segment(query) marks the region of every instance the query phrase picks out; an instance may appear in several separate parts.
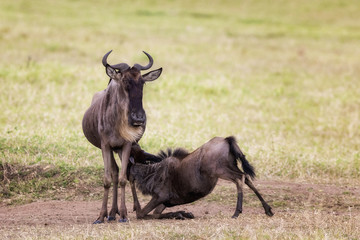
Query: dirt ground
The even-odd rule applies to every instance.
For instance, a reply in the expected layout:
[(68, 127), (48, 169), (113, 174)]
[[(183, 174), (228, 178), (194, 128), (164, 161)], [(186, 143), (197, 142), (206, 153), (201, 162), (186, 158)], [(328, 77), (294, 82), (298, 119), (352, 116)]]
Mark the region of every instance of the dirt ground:
[[(352, 214), (360, 214), (360, 187), (352, 187), (320, 184), (298, 183), (275, 181), (256, 181), (255, 185), (260, 191), (265, 199), (272, 207), (275, 214), (287, 211), (300, 211), (303, 209), (315, 209), (337, 215), (348, 214), (350, 210)], [(51, 200), (47, 201), (39, 201), (24, 205), (8, 206), (1, 202), (0, 209), (1, 228), (14, 225), (19, 223), (30, 226), (37, 225), (59, 225), (90, 224), (96, 219), (100, 211), (101, 204), (101, 200), (94, 200), (58, 201)], [(212, 193), (206, 197), (194, 203), (175, 207), (164, 211), (169, 211), (183, 210), (192, 212), (196, 218), (204, 218), (220, 214), (231, 217), (235, 209), (236, 201), (236, 189), (233, 184), (225, 181), (219, 181), (218, 185)], [(260, 203), (250, 189), (246, 187), (245, 190), (243, 214), (265, 214)], [(132, 207), (131, 195), (128, 186), (127, 191), (127, 206), (130, 221), (137, 221), (134, 213)], [(149, 198), (147, 197), (140, 198), (143, 207)], [(102, 192), (101, 187), (93, 190), (95, 191)]]

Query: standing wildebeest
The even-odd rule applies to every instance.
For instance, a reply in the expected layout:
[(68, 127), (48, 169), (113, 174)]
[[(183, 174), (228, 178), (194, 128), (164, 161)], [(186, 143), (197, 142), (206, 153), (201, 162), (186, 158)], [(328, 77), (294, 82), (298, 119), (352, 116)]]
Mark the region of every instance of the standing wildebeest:
[[(255, 193), (261, 202), (267, 216), (273, 216), (271, 208), (264, 200), (252, 183), (251, 178), (255, 178), (255, 173), (253, 168), (247, 160), (237, 144), (234, 137), (229, 137), (225, 138), (215, 137), (193, 152), (189, 154), (186, 150), (178, 149), (172, 152), (169, 149), (168, 153), (161, 152), (157, 157), (163, 161), (151, 164), (143, 164), (148, 158), (147, 153), (143, 152), (138, 146), (133, 146), (131, 154), (135, 161), (128, 166), (129, 178), (134, 199), (134, 208), (137, 218), (173, 218), (182, 219), (195, 217), (190, 213), (181, 211), (162, 214), (164, 208), (193, 202), (209, 194), (214, 188), (219, 178), (231, 181), (235, 183), (237, 188), (237, 203), (235, 212), (232, 217), (236, 219), (242, 210), (243, 191), (242, 193), (243, 183), (247, 184)], [(144, 194), (148, 194), (153, 197), (148, 204), (142, 209), (137, 198), (135, 184), (140, 191)], [(238, 168), (236, 159), (242, 163), (243, 172)], [(155, 210), (153, 215), (148, 215), (154, 208)]]
[[(127, 211), (125, 201), (126, 172), (132, 143), (137, 142), (142, 136), (145, 130), (146, 122), (146, 116), (142, 104), (143, 88), (145, 81), (152, 81), (158, 78), (162, 72), (162, 68), (150, 72), (142, 76), (140, 71), (150, 69), (154, 61), (151, 56), (145, 52), (149, 60), (149, 64), (146, 66), (135, 64), (132, 68), (125, 63), (114, 65), (107, 64), (107, 58), (111, 51), (103, 56), (102, 62), (110, 79), (108, 87), (104, 90), (95, 94), (92, 100), (91, 105), (84, 115), (82, 125), (84, 134), (90, 143), (101, 149), (104, 163), (104, 193), (101, 211), (99, 217), (94, 223), (102, 223), (107, 215), (109, 220), (115, 220), (116, 213), (120, 215), (120, 221), (127, 221)], [(108, 195), (111, 182), (113, 182), (113, 195), (112, 208), (108, 216), (107, 207)], [(119, 178), (119, 168), (114, 158), (113, 151), (117, 153), (121, 160), (122, 169)], [(118, 183), (120, 183), (121, 197), (120, 211), (119, 212), (117, 201), (117, 189)]]

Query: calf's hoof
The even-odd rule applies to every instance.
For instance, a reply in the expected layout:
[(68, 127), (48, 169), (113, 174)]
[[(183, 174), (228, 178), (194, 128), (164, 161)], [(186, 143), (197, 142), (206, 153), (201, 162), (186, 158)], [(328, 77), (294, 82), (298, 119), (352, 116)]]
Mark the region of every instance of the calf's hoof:
[(186, 212), (182, 211), (180, 212), (183, 217), (190, 219), (194, 219), (194, 215), (190, 212)]
[(174, 213), (173, 214), (173, 218), (178, 220), (193, 219), (194, 217), (194, 216), (191, 212), (179, 211)]
[(234, 219), (236, 219), (239, 215), (240, 214), (242, 213), (242, 210), (236, 210), (232, 217)]
[(110, 221), (115, 221), (116, 219), (116, 217), (110, 216), (109, 215), (107, 219), (110, 223)]
[(174, 214), (174, 219), (179, 220), (185, 220), (185, 217), (180, 213), (178, 212)]
[(265, 204), (264, 206), (265, 214), (270, 217), (271, 217), (275, 214), (272, 212), (272, 209), (269, 205)]
[(265, 212), (267, 216), (271, 217), (275, 214), (271, 211), (271, 207), (269, 210)]

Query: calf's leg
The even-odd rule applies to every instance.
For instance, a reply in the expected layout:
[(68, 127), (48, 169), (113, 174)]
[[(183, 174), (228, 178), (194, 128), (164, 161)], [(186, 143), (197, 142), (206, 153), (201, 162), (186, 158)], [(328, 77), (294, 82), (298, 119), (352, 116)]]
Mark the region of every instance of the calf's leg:
[(237, 218), (242, 211), (243, 195), (243, 184), (245, 180), (245, 175), (242, 175), (241, 179), (236, 179), (235, 182), (237, 189), (237, 203), (235, 211), (232, 217), (233, 218)]
[(160, 214), (165, 210), (166, 206), (164, 204), (160, 204), (159, 206), (155, 208), (154, 213), (155, 214)]
[(142, 210), (139, 205), (135, 207), (136, 209), (136, 215), (138, 219), (142, 219), (146, 216), (154, 209), (162, 203), (163, 202), (156, 197), (152, 197), (152, 198), (148, 203)]
[(233, 182), (236, 185), (237, 189), (237, 202), (235, 211), (232, 217), (233, 218), (237, 218), (242, 211), (243, 199), (243, 184), (245, 180), (245, 174), (234, 164), (234, 160), (229, 160), (231, 161), (226, 161), (226, 164), (222, 165), (222, 168), (218, 168), (217, 171), (217, 177), (226, 180)]
[[(183, 211), (171, 212), (163, 214), (161, 212), (166, 208), (162, 203), (163, 201), (156, 197), (153, 197), (149, 202), (143, 209), (137, 208), (136, 210), (136, 214), (138, 219), (179, 219), (183, 220), (187, 218), (191, 219), (195, 217), (192, 215), (194, 214)], [(154, 209), (155, 209), (154, 214), (150, 215), (147, 215)]]
[(141, 209), (141, 206), (138, 199), (136, 191), (135, 183), (131, 175), (130, 178), (130, 182), (131, 188), (133, 199), (133, 211), (136, 211)]
[(252, 189), (257, 196), (261, 202), (265, 211), (266, 215), (271, 216), (273, 216), (274, 215), (271, 209), (271, 208), (265, 201), (262, 197), (261, 195), (255, 187), (252, 182), (247, 175), (246, 177), (245, 175), (245, 184), (248, 185), (249, 188)]
[(171, 212), (163, 214), (157, 214), (149, 215), (150, 218), (161, 219), (175, 219), (179, 220), (192, 219), (194, 218), (194, 215), (190, 212), (180, 211), (176, 211), (178, 212)]

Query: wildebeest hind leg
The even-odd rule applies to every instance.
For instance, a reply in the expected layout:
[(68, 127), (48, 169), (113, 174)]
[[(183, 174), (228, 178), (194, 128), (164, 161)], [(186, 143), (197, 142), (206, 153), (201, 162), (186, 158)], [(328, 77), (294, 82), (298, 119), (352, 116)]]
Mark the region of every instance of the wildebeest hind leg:
[(237, 189), (237, 203), (235, 211), (232, 217), (233, 218), (237, 218), (242, 211), (243, 195), (243, 184), (245, 180), (245, 175), (242, 175), (241, 179), (236, 179), (235, 182)]
[(247, 175), (245, 178), (245, 184), (248, 185), (249, 188), (252, 189), (257, 196), (261, 202), (265, 211), (266, 215), (271, 216), (273, 216), (274, 215), (271, 209), (271, 208), (265, 201), (262, 197), (261, 195), (255, 187), (252, 182), (248, 177)]
[(230, 164), (225, 166), (224, 165), (225, 171), (221, 171), (219, 175), (219, 178), (233, 182), (236, 185), (237, 189), (237, 203), (235, 211), (232, 217), (233, 218), (237, 218), (242, 211), (243, 195), (243, 190), (244, 174), (237, 166), (237, 165)]

